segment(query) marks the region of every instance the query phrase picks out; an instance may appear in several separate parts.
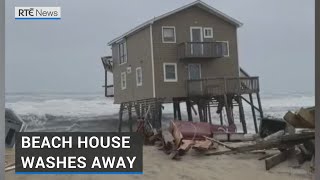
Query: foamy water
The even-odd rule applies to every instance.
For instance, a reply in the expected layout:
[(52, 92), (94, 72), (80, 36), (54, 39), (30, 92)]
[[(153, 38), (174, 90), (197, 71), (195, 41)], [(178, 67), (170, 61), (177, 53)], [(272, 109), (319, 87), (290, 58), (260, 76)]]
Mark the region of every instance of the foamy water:
[[(39, 94), (22, 93), (18, 94), (6, 94), (6, 107), (12, 109), (38, 130), (42, 131), (43, 130), (49, 129), (57, 131), (62, 130), (79, 130), (79, 123), (84, 122), (92, 121), (91, 126), (94, 127), (93, 122), (100, 122), (107, 121), (111, 116), (114, 121), (116, 119), (119, 108), (119, 104), (113, 104), (113, 98), (105, 98), (103, 93), (89, 94), (55, 93)], [(265, 116), (271, 116), (281, 118), (288, 110), (295, 111), (302, 107), (314, 106), (315, 102), (315, 99), (313, 95), (298, 93), (292, 94), (265, 94), (261, 93), (263, 111)], [(251, 109), (244, 101), (245, 114), (249, 131), (254, 131)], [(165, 104), (164, 113), (170, 118), (173, 112), (172, 108), (172, 104)], [(183, 118), (187, 120), (185, 104), (181, 104), (182, 114)], [(212, 112), (213, 122), (215, 123), (219, 123), (219, 116), (214, 112)], [(241, 126), (238, 120), (237, 107), (234, 112), (238, 129), (241, 130)], [(255, 97), (254, 99), (257, 106), (257, 103)], [(193, 119), (197, 119), (196, 115)], [(225, 112), (223, 115), (226, 116)]]

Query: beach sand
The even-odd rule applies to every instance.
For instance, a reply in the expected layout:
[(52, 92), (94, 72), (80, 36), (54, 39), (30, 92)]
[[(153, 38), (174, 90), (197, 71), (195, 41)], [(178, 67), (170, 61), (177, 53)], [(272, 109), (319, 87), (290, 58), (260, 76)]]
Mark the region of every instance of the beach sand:
[[(14, 171), (6, 172), (5, 177), (6, 180), (84, 180), (103, 180), (107, 179), (120, 180), (168, 180), (180, 179), (187, 180), (232, 180), (234, 179), (255, 180), (308, 180), (312, 179), (312, 174), (308, 170), (308, 161), (300, 168), (290, 167), (290, 162), (286, 161), (266, 172), (264, 161), (259, 161), (258, 158), (264, 155), (260, 154), (243, 154), (229, 155), (207, 156), (200, 155), (194, 151), (190, 151), (179, 160), (172, 160), (164, 153), (153, 146), (144, 146), (144, 152), (143, 157), (144, 175), (15, 175)], [(14, 150), (6, 150), (6, 162), (9, 164), (14, 162)]]

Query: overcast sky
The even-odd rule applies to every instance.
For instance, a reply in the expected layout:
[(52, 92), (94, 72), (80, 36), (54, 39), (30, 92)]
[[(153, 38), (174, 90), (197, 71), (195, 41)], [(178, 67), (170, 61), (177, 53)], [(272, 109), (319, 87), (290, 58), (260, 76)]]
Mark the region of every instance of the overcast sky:
[[(15, 0), (6, 0), (7, 15), (6, 38), (6, 92), (94, 92), (103, 91), (104, 72), (100, 57), (106, 55), (111, 55), (110, 47), (107, 46), (107, 42), (149, 19), (194, 1), (190, 0), (96, 0), (92, 1), (86, 0), (32, 0), (25, 1)], [(240, 64), (249, 74), (260, 76), (261, 89), (265, 92), (314, 92), (314, 0), (203, 0), (208, 4), (240, 21), (245, 24), (238, 31), (239, 55)], [(58, 21), (14, 21), (14, 6), (62, 6), (62, 19)]]

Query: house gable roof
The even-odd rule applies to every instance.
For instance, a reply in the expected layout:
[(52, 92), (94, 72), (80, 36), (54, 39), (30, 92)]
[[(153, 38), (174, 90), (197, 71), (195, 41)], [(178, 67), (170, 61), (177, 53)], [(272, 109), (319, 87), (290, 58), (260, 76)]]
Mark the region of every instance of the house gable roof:
[(169, 16), (186, 9), (190, 7), (195, 6), (199, 7), (215, 15), (236, 26), (237, 27), (241, 27), (243, 24), (237, 20), (212, 7), (209, 5), (199, 0), (179, 8), (162, 15), (154, 18), (134, 28), (122, 35), (114, 39), (108, 43), (108, 45), (112, 45), (113, 43), (117, 42), (125, 37), (130, 35), (142, 29), (143, 29), (154, 22), (162, 19)]

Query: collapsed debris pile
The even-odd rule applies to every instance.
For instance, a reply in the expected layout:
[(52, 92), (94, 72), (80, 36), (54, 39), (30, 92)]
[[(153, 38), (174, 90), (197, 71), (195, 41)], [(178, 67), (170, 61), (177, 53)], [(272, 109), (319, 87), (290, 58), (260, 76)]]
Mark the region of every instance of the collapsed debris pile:
[[(191, 149), (208, 156), (225, 154), (226, 155), (240, 153), (254, 153), (258, 152), (263, 155), (258, 160), (265, 160), (266, 171), (286, 160), (292, 161), (292, 167), (297, 167), (301, 165), (306, 161), (310, 161), (310, 168), (314, 171), (315, 136), (314, 129), (315, 127), (314, 108), (301, 108), (298, 112), (294, 113), (290, 111), (281, 119), (271, 118), (263, 118), (260, 122), (260, 134), (248, 134), (236, 133), (236, 126), (226, 126), (214, 125), (203, 122), (177, 121), (171, 121), (169, 129), (157, 131), (143, 121), (139, 121), (138, 128), (138, 132), (143, 133), (145, 137), (145, 143), (156, 145), (167, 154), (172, 159), (179, 159)], [(272, 153), (267, 150), (274, 150)]]

